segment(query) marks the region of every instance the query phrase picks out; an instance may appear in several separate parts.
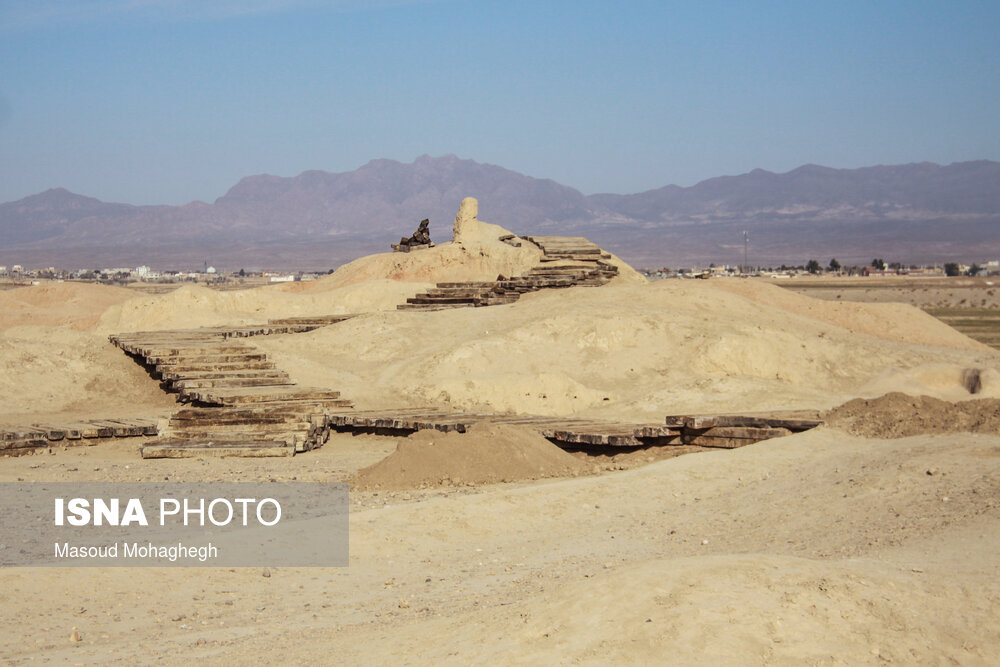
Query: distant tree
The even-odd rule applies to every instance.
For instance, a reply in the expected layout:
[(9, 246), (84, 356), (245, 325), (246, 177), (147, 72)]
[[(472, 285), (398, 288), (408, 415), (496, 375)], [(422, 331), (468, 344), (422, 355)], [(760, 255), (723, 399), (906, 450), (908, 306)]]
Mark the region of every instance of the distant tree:
[(239, 277), (245, 277), (245, 270), (242, 268), (241, 268), (238, 273)]
[(818, 274), (821, 270), (821, 266), (819, 262), (814, 259), (810, 259), (806, 265), (806, 269), (809, 273), (814, 274)]
[(945, 263), (944, 266), (945, 275), (951, 277), (960, 276), (960, 271), (958, 263)]
[(884, 259), (878, 258), (872, 260), (871, 267), (881, 271), (885, 271), (886, 265)]
[(969, 269), (967, 275), (971, 277), (974, 277), (980, 272), (981, 268), (979, 265), (974, 263)]
[(898, 262), (893, 262), (888, 265), (890, 269), (899, 270), (903, 268), (902, 264)]
[(836, 258), (832, 258), (829, 263), (829, 270), (832, 272), (838, 272), (842, 268), (841, 265)]

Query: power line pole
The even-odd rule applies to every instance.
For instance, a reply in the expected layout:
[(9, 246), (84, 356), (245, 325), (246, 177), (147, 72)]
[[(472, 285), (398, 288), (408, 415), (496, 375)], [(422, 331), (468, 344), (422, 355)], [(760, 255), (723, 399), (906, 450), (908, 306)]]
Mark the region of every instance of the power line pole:
[(746, 274), (748, 270), (747, 252), (748, 244), (748, 230), (743, 230), (744, 248), (744, 261), (743, 266), (742, 273)]

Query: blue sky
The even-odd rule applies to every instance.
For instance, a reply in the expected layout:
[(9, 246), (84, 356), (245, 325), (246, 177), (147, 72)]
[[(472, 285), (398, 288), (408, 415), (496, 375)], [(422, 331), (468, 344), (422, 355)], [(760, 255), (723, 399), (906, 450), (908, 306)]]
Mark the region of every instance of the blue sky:
[(59, 186), (100, 199), (140, 204), (177, 204), (219, 197), (243, 176), (262, 173), (292, 176), (309, 169), (348, 172), (377, 157), (409, 162), (419, 155), (453, 154), (569, 185), (585, 192), (634, 192), (760, 168), (781, 172), (809, 163), (840, 167), (1000, 158), (1000, 2), (889, 2), (599, 2), (283, 0), (0, 0), (0, 202)]

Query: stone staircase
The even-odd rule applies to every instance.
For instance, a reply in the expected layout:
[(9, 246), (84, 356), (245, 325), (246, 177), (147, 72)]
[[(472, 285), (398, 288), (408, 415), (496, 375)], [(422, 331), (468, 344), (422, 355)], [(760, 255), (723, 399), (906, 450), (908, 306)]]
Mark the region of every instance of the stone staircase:
[(530, 236), (523, 239), (538, 246), (543, 252), (540, 264), (521, 276), (482, 282), (451, 282), (439, 283), (431, 290), (407, 299), (407, 303), (396, 307), (401, 310), (435, 310), (464, 307), (478, 307), (507, 304), (518, 300), (521, 294), (544, 289), (580, 286), (598, 286), (608, 283), (618, 272), (617, 267), (604, 261), (611, 256), (583, 237), (570, 237)]

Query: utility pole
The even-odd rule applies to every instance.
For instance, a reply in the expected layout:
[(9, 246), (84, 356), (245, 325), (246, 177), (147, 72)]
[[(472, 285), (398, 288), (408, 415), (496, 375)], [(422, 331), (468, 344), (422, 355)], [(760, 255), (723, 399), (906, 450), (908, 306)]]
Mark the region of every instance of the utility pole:
[(742, 273), (746, 274), (748, 269), (747, 257), (748, 239), (748, 231), (743, 229), (744, 249), (744, 261), (743, 266)]

